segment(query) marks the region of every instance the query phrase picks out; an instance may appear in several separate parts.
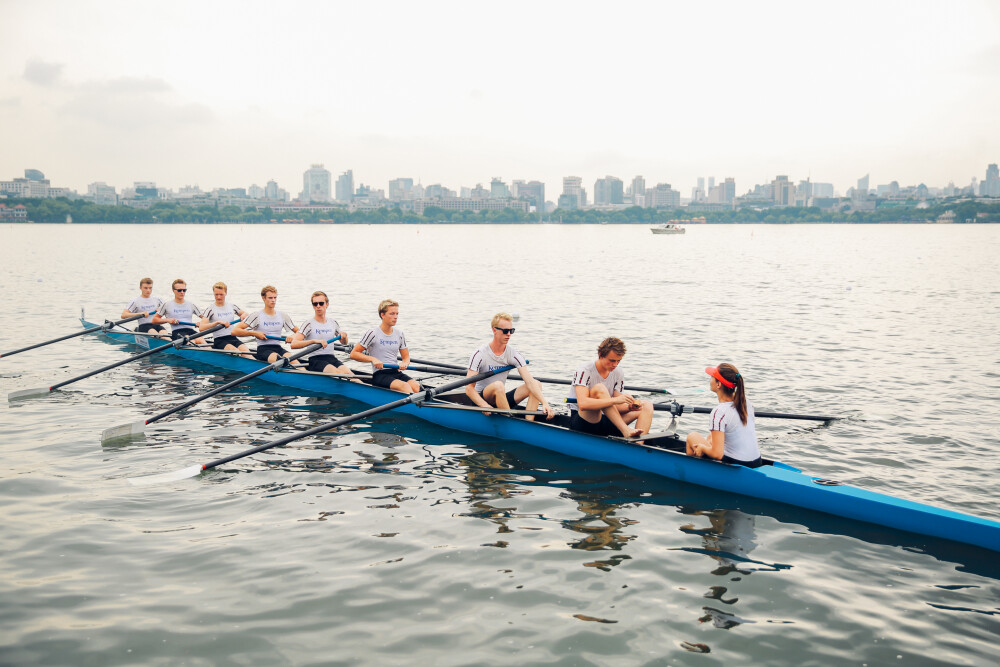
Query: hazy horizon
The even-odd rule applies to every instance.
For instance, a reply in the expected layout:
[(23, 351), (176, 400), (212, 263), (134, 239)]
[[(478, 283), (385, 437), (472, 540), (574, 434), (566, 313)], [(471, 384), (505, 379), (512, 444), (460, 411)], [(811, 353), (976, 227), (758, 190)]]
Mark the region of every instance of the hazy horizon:
[(587, 190), (602, 176), (670, 183), (686, 197), (699, 177), (735, 178), (739, 194), (778, 175), (831, 183), (842, 193), (867, 173), (875, 184), (965, 186), (1000, 158), (1000, 4), (982, 0), (946, 3), (906, 2), (803, 4), (793, 2), (685, 4), (645, 2), (608, 6), (593, 2), (484, 5), (450, 2), (341, 4), (310, 1), (281, 3), (239, 2), (150, 4), (129, 2), (14, 2), (0, 3), (0, 19), (8, 29), (0, 48), (0, 123), (8, 130), (0, 160), (0, 181), (22, 175), (24, 168), (41, 169), (54, 184), (85, 192), (88, 182), (103, 181), (120, 188), (150, 180), (162, 187), (244, 187), (274, 179), (295, 197), (310, 164), (321, 163), (335, 176), (350, 168), (356, 182), (382, 189), (397, 176), (456, 189), (500, 178), (544, 181), (548, 200), (557, 198), (565, 175), (581, 176)]

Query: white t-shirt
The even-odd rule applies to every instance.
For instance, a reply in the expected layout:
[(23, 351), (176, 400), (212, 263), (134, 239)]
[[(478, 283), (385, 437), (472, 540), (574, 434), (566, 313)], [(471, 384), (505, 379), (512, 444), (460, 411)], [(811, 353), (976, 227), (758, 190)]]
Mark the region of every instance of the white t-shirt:
[[(359, 343), (368, 355), (376, 358), (384, 364), (398, 364), (397, 355), (401, 349), (409, 349), (404, 334), (398, 327), (394, 327), (392, 334), (385, 334), (379, 326), (365, 332)], [(373, 370), (376, 370), (373, 363)]]
[[(602, 378), (596, 368), (596, 361), (591, 361), (581, 366), (575, 374), (569, 394), (569, 398), (576, 399), (575, 386), (583, 386), (589, 390), (598, 384), (602, 384), (608, 389), (609, 395), (613, 397), (616, 392), (621, 392), (624, 387), (624, 376), (619, 366), (612, 370), (606, 378)], [(574, 402), (569, 405), (571, 411), (578, 410), (578, 405)]]
[(760, 453), (756, 436), (754, 410), (751, 404), (747, 403), (747, 424), (743, 424), (732, 401), (717, 404), (710, 414), (711, 431), (723, 431), (725, 438), (724, 455), (737, 460), (747, 462), (755, 460), (760, 457)]
[[(305, 322), (300, 332), (306, 340), (313, 339), (317, 339), (327, 341), (341, 333), (339, 323), (335, 320), (328, 318), (326, 322), (321, 323), (314, 318)], [(302, 359), (308, 359), (315, 356), (326, 355), (334, 355), (334, 350), (331, 344), (325, 348), (321, 348), (302, 357)]]
[[(158, 311), (163, 303), (163, 299), (154, 296), (142, 297), (141, 295), (132, 299), (126, 307), (126, 310), (135, 313), (140, 311), (149, 313)], [(141, 318), (135, 321), (136, 325), (147, 324), (151, 323), (153, 315)]]
[[(238, 319), (238, 314), (242, 310), (239, 306), (226, 302), (223, 306), (219, 306), (214, 303), (202, 311), (202, 317), (209, 319), (210, 323), (224, 322), (228, 323)], [(217, 337), (230, 336), (232, 329), (232, 325), (227, 327), (212, 334)]]
[[(283, 329), (287, 329), (290, 332), (294, 332), (295, 326), (290, 317), (282, 311), (276, 310), (273, 315), (269, 315), (263, 310), (259, 310), (248, 317), (245, 321), (244, 328), (249, 330), (262, 332), (266, 335), (281, 336)], [(258, 345), (280, 345), (280, 341), (267, 339), (258, 341)]]
[[(467, 369), (480, 373), (494, 370), (508, 366), (519, 368), (528, 365), (526, 361), (513, 345), (507, 344), (502, 354), (498, 356), (493, 353), (489, 342), (478, 349), (471, 355)], [(510, 371), (504, 371), (476, 383), (475, 390), (480, 393), (490, 384), (498, 380), (505, 383)]]
[[(196, 320), (201, 317), (201, 309), (192, 302), (178, 303), (172, 299), (163, 303), (158, 310), (157, 313), (163, 317), (168, 318), (175, 318), (182, 322), (191, 322), (197, 324)], [(172, 329), (182, 329), (191, 328), (190, 325), (179, 324), (172, 325)]]

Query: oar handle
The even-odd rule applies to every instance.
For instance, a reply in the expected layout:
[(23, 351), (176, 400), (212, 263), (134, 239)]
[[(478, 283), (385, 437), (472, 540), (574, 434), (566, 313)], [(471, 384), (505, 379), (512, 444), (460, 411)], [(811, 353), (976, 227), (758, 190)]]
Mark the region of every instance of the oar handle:
[[(162, 419), (213, 396), (272, 370), (277, 370), (287, 363), (321, 348), (320, 344), (314, 343), (299, 350), (287, 357), (283, 357), (268, 365), (199, 396), (193, 398), (148, 419), (144, 423), (149, 424)], [(332, 342), (337, 340), (341, 337), (339, 335), (326, 342)], [(221, 323), (217, 327), (224, 327)]]

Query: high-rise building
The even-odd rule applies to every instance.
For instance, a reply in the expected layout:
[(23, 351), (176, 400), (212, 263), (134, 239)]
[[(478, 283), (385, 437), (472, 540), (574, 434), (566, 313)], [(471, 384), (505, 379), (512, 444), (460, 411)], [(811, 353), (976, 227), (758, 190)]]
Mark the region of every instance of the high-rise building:
[(857, 186), (854, 191), (853, 196), (853, 200), (867, 200), (869, 196), (869, 175), (867, 174), (863, 177), (858, 179)]
[(776, 206), (795, 206), (795, 185), (791, 183), (786, 175), (779, 175), (771, 182), (772, 200)]
[(490, 198), (498, 199), (501, 198), (509, 198), (511, 195), (510, 191), (505, 183), (498, 177), (493, 177), (491, 181), (490, 194)]
[(279, 191), (280, 189), (277, 183), (273, 179), (268, 181), (264, 189), (264, 197), (269, 200), (279, 201)]
[(660, 183), (654, 188), (646, 190), (646, 195), (647, 207), (661, 209), (676, 209), (680, 207), (680, 192), (673, 189), (670, 184), (666, 184)]
[(568, 176), (563, 178), (563, 192), (559, 199), (559, 208), (576, 209), (580, 208), (586, 204), (586, 198), (583, 193), (582, 184), (582, 178), (575, 176)]
[(528, 201), (530, 206), (534, 206), (540, 220), (545, 211), (545, 188), (544, 183), (534, 180), (526, 183), (520, 182), (518, 186), (517, 198)]
[(991, 197), (1000, 197), (1000, 169), (996, 163), (992, 163), (987, 167), (985, 180), (981, 182), (981, 189), (984, 196)]
[(412, 197), (413, 183), (413, 178), (397, 178), (389, 182), (389, 199), (393, 201), (402, 201)]
[(616, 177), (609, 175), (602, 179), (595, 180), (594, 197), (594, 203), (596, 206), (605, 205), (624, 204), (624, 197), (623, 182)]
[(253, 183), (247, 190), (247, 194), (249, 198), (256, 199), (262, 199), (264, 196), (264, 188), (261, 187)]
[(724, 188), (723, 203), (731, 204), (735, 203), (736, 193), (735, 179), (728, 176), (720, 187)]
[(713, 176), (708, 178), (707, 188), (706, 192), (711, 191), (715, 186), (715, 177)]
[(640, 207), (644, 206), (645, 192), (646, 188), (645, 184), (645, 180), (641, 175), (637, 175), (632, 180), (631, 184), (632, 204)]
[(336, 183), (336, 190), (335, 195), (337, 201), (349, 203), (353, 200), (354, 194), (353, 170), (347, 170), (339, 177)]
[(299, 198), (306, 202), (327, 202), (331, 201), (331, 173), (324, 168), (323, 164), (313, 164), (303, 175), (303, 191)]

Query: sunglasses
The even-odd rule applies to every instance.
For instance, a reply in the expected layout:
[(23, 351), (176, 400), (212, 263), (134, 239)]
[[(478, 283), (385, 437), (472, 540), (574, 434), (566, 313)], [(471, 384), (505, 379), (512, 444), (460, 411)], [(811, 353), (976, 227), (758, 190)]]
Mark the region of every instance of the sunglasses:
[(312, 302), (312, 306), (315, 307), (326, 305), (326, 302)]
[(494, 327), (494, 329), (495, 329), (506, 335), (515, 333), (515, 328), (508, 328)]
[(183, 292), (182, 293), (187, 291), (187, 288), (174, 288), (174, 291), (181, 292)]

